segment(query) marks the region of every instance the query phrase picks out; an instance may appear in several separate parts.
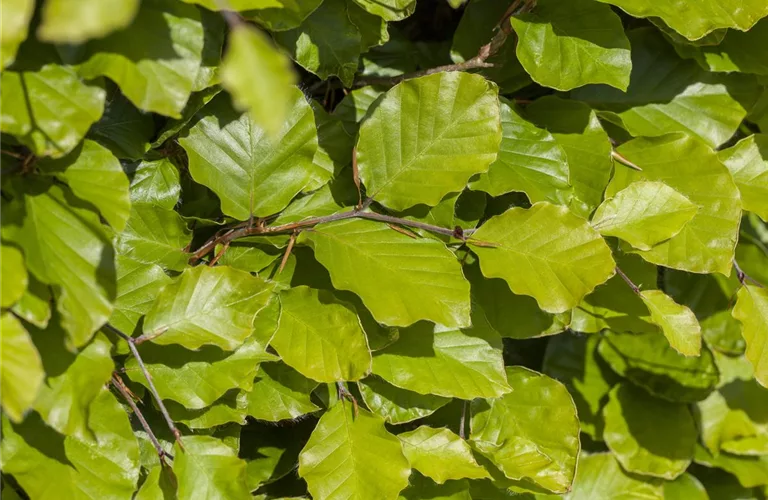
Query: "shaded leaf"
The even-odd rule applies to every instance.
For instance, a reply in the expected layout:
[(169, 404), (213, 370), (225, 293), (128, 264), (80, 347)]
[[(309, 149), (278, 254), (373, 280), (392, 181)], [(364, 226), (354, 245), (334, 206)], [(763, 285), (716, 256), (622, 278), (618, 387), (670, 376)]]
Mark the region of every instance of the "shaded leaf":
[(684, 473), (673, 481), (664, 482), (664, 500), (710, 500), (706, 490), (699, 480), (694, 476), (688, 473)]
[(717, 457), (713, 457), (703, 446), (697, 444), (694, 459), (696, 463), (710, 467), (715, 467), (726, 471), (736, 476), (740, 484), (747, 488), (751, 488), (763, 485), (768, 484), (768, 456), (750, 457), (743, 457), (732, 455), (725, 453), (720, 453)]
[(378, 415), (390, 424), (400, 424), (410, 422), (427, 416), (449, 403), (450, 399), (430, 394), (421, 394), (396, 387), (372, 375), (358, 382), (358, 387), (365, 404), (374, 414)]
[(415, 430), (397, 435), (403, 445), (403, 452), (413, 468), (440, 484), (444, 484), (448, 480), (467, 478), (473, 479), (490, 477), (484, 468), (478, 464), (472, 455), (472, 451), (468, 443), (448, 429), (437, 429), (423, 425)]
[(2, 33), (0, 36), (0, 66), (3, 70), (14, 62), (19, 45), (27, 38), (29, 21), (31, 20), (34, 11), (35, 3), (33, 0), (11, 0), (3, 4), (2, 29)]
[(237, 457), (236, 451), (220, 440), (210, 436), (185, 436), (184, 441), (184, 451), (176, 444), (174, 448), (174, 458), (173, 469), (178, 482), (178, 500), (199, 499), (201, 495), (206, 498), (223, 498), (235, 500), (252, 498), (247, 486), (245, 461)]
[(292, 419), (321, 409), (310, 400), (310, 393), (317, 387), (318, 383), (306, 378), (285, 364), (281, 363), (264, 363), (259, 366), (259, 371), (253, 383), (253, 387), (247, 395), (247, 414), (259, 420), (274, 422), (288, 419)]
[(632, 476), (624, 472), (612, 454), (606, 453), (599, 453), (580, 457), (578, 472), (571, 492), (563, 497), (568, 500), (589, 500), (595, 498), (600, 498), (606, 500), (661, 500), (665, 498), (661, 484), (657, 481), (644, 479), (639, 476)]
[(414, 12), (416, 5), (416, 0), (353, 0), (360, 6), (367, 11), (382, 18), (387, 21), (399, 21), (409, 16)]
[(139, 7), (139, 0), (114, 0), (107, 2), (99, 0), (46, 0), (42, 12), (42, 22), (37, 31), (37, 35), (40, 40), (57, 43), (78, 44), (92, 38), (100, 38), (114, 31), (121, 30), (131, 24)]
[(88, 133), (89, 137), (109, 149), (117, 158), (138, 160), (150, 149), (150, 143), (155, 131), (154, 121), (151, 114), (140, 111), (113, 85), (114, 90), (107, 96), (103, 115), (90, 129)]

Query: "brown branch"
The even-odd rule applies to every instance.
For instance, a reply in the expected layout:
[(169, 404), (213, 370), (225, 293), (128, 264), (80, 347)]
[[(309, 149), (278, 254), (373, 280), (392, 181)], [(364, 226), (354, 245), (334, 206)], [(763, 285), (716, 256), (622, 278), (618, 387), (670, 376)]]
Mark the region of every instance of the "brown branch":
[(165, 458), (174, 459), (173, 455), (170, 454), (165, 451), (154, 434), (145, 418), (134, 400), (130, 391), (123, 380), (119, 377), (117, 373), (113, 373), (111, 383), (123, 397), (134, 413), (147, 434), (149, 439), (155, 448), (161, 463), (165, 464)]
[(175, 437), (176, 441), (182, 449), (184, 448), (181, 439), (181, 435), (174, 423), (158, 392), (146, 367), (136, 347), (136, 339), (124, 333), (107, 322), (105, 327), (127, 342), (132, 354), (136, 360), (148, 384), (148, 388), (160, 410), (170, 430)]
[(633, 291), (634, 293), (639, 295), (641, 292), (638, 286), (634, 284), (628, 276), (617, 266), (616, 266), (615, 270), (618, 275), (622, 278)]
[(733, 259), (733, 266), (736, 271), (738, 280), (742, 285), (746, 285), (748, 281), (758, 287), (763, 288), (763, 284), (751, 277), (742, 270), (735, 259)]
[[(491, 55), (489, 50), (487, 54), (480, 54), (466, 61), (459, 63), (446, 65), (425, 69), (390, 77), (373, 77), (356, 80), (353, 85), (355, 87), (361, 87), (371, 85), (395, 85), (405, 80), (416, 78), (433, 74), (440, 72), (459, 71), (466, 71), (474, 69), (495, 67), (492, 63), (486, 62), (486, 59)], [(481, 51), (485, 48), (491, 46), (488, 44), (481, 47)]]
[(298, 230), (291, 234), (287, 247), (277, 272), (278, 275), (282, 273), (287, 263), (292, 250), (296, 240), (298, 234)]

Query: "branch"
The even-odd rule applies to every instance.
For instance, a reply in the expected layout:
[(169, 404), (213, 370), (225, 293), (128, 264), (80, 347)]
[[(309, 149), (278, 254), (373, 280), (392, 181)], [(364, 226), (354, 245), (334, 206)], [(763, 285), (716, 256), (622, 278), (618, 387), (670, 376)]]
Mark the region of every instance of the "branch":
[(155, 448), (161, 463), (165, 464), (165, 456), (173, 461), (174, 457), (163, 449), (158, 440), (154, 434), (145, 418), (133, 399), (129, 390), (122, 379), (115, 373), (113, 373), (111, 383), (118, 390), (137, 417), (152, 443)]
[(624, 280), (633, 291), (634, 293), (639, 295), (641, 293), (639, 287), (633, 283), (629, 277), (617, 266), (616, 266), (615, 270), (618, 275)]
[[(355, 87), (361, 87), (371, 85), (386, 85), (391, 86), (401, 82), (404, 80), (416, 78), (429, 75), (440, 72), (459, 71), (464, 71), (481, 68), (489, 68), (495, 66), (491, 63), (486, 62), (486, 59), (491, 56), (490, 52), (483, 56), (479, 54), (471, 59), (460, 63), (446, 65), (425, 69), (390, 77), (373, 77), (356, 80), (353, 85)], [(489, 44), (482, 47), (484, 48), (489, 47)]]
[(126, 341), (144, 376), (147, 381), (149, 390), (156, 402), (170, 430), (173, 434), (179, 446), (183, 449), (183, 445), (181, 441), (181, 435), (170, 416), (162, 400), (157, 391), (150, 375), (136, 347), (136, 339), (129, 336), (113, 326), (107, 323), (105, 327)]
[(733, 259), (733, 266), (736, 271), (738, 280), (742, 285), (746, 285), (748, 281), (758, 287), (763, 288), (764, 286), (759, 282), (745, 273), (741, 268), (735, 259)]

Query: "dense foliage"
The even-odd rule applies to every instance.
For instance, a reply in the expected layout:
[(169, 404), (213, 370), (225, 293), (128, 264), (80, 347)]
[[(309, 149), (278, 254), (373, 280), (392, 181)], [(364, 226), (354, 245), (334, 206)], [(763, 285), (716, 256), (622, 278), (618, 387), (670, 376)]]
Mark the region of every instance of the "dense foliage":
[(2, 137), (2, 442), (0, 446), (3, 498), (59, 499), (475, 499), (766, 499), (768, 490), (768, 1), (759, 0), (195, 0), (2, 0)]

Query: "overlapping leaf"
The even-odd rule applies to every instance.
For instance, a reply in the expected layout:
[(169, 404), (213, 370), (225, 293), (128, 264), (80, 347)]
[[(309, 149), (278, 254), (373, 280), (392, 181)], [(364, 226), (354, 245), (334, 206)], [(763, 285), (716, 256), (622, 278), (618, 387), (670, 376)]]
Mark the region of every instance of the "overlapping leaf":
[(252, 388), (247, 396), (247, 414), (259, 420), (275, 422), (288, 419), (294, 419), (302, 415), (321, 409), (310, 400), (310, 393), (317, 387), (318, 383), (308, 379), (285, 364), (271, 363), (263, 363), (260, 367)]
[(210, 436), (189, 436), (184, 441), (184, 450), (177, 444), (174, 449), (174, 458), (173, 468), (178, 484), (178, 500), (191, 500), (201, 495), (207, 498), (224, 498), (236, 500), (246, 500), (252, 498), (247, 486), (245, 461), (237, 457), (236, 451), (222, 441)]
[(754, 212), (760, 216), (764, 221), (768, 221), (768, 135), (762, 134), (755, 134), (740, 141), (732, 147), (719, 152), (718, 157), (729, 169), (740, 192), (744, 209)]
[(640, 293), (641, 298), (651, 313), (651, 322), (659, 326), (672, 347), (680, 353), (686, 356), (698, 356), (701, 351), (701, 328), (694, 314), (688, 307), (678, 304), (669, 296), (659, 290), (647, 290)]
[(2, 354), (2, 363), (0, 367), (0, 382), (3, 388), (1, 398), (3, 411), (11, 419), (16, 422), (20, 422), (26, 412), (32, 405), (37, 395), (45, 376), (39, 354), (28, 333), (19, 320), (13, 314), (4, 312), (0, 318), (0, 347)]
[(756, 378), (763, 386), (768, 387), (768, 289), (747, 284), (739, 290), (736, 304), (733, 310), (733, 315), (742, 325), (742, 334), (746, 343), (746, 356), (754, 368)]
[(27, 288), (29, 279), (26, 268), (24, 264), (24, 257), (18, 248), (10, 245), (3, 244), (0, 248), (0, 263), (2, 275), (2, 291), (0, 294), (0, 303), (4, 309), (12, 306), (24, 295)]
[(656, 500), (663, 500), (665, 496), (661, 485), (657, 482), (644, 479), (640, 476), (626, 474), (612, 454), (608, 453), (598, 453), (587, 456), (582, 456), (579, 461), (578, 473), (574, 482), (572, 491), (563, 497), (568, 500), (589, 500), (597, 497), (607, 500), (631, 499)]
[(382, 380), (372, 376), (358, 382), (358, 388), (367, 407), (375, 414), (380, 416), (390, 423), (395, 424), (405, 423), (425, 417), (433, 413), (450, 402), (450, 399), (430, 394), (421, 394), (396, 387)]
[(472, 451), (468, 443), (448, 429), (437, 429), (427, 426), (421, 426), (415, 430), (398, 435), (403, 445), (403, 452), (408, 459), (412, 467), (439, 484), (444, 484), (446, 481), (465, 478), (475, 479), (489, 477), (487, 471), (477, 463), (472, 455)]

